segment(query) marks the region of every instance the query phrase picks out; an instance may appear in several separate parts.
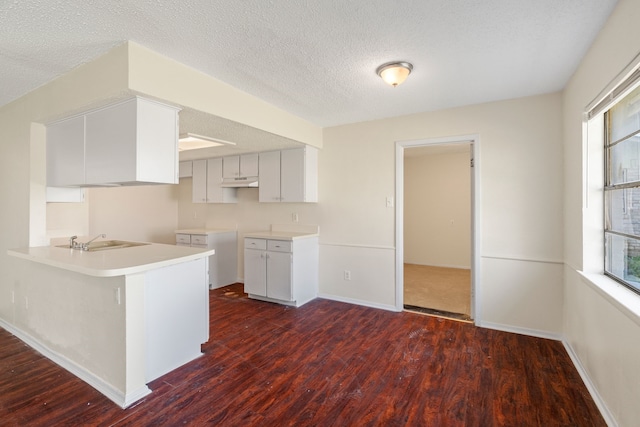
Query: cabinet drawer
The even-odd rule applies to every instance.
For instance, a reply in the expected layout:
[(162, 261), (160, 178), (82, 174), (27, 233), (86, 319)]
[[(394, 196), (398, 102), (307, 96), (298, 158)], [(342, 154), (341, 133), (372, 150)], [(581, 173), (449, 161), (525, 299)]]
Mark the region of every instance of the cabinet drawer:
[(206, 235), (191, 235), (191, 244), (194, 245), (202, 245), (206, 246), (208, 241), (208, 236)]
[(265, 250), (267, 247), (267, 241), (263, 239), (248, 238), (244, 238), (244, 247), (247, 249), (256, 249)]
[(269, 251), (282, 252), (291, 252), (291, 250), (292, 246), (290, 241), (273, 240), (269, 240), (267, 243), (267, 248)]
[(176, 243), (179, 244), (186, 245), (190, 245), (191, 243), (191, 235), (187, 234), (176, 234)]

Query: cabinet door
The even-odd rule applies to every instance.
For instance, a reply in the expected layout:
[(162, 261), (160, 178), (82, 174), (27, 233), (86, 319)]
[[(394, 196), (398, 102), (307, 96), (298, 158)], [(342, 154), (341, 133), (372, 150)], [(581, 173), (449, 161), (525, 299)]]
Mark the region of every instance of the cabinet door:
[(194, 160), (192, 168), (192, 203), (206, 203), (207, 193), (207, 160)]
[(281, 151), (281, 202), (305, 202), (305, 197), (304, 191), (305, 187), (305, 179), (304, 158), (305, 154), (304, 149), (292, 149)]
[(86, 114), (85, 167), (86, 184), (103, 184), (136, 181), (136, 169), (138, 158), (136, 150), (136, 134), (137, 108), (136, 99), (113, 106), (108, 107)]
[(267, 263), (266, 252), (261, 250), (245, 249), (244, 254), (244, 289), (245, 293), (262, 296), (267, 296), (266, 284), (267, 276)]
[(244, 177), (259, 176), (259, 157), (257, 153), (252, 154), (245, 154), (240, 157), (240, 176)]
[(240, 176), (240, 156), (227, 156), (222, 159), (223, 161), (222, 178), (235, 178)]
[(207, 186), (206, 195), (207, 203), (237, 203), (237, 190), (234, 188), (223, 188), (222, 186), (224, 162), (223, 158), (213, 158), (207, 160)]
[(153, 101), (141, 98), (137, 98), (135, 146), (136, 154), (136, 169), (135, 174), (137, 180), (143, 182), (174, 184), (179, 184), (178, 171), (178, 112), (176, 108)]
[(80, 116), (49, 125), (46, 130), (47, 134), (46, 150), (47, 162), (47, 186), (51, 187), (80, 185), (84, 184), (85, 179), (84, 172), (84, 143), (85, 121), (84, 116)]
[(273, 252), (269, 251), (267, 254), (267, 297), (287, 301), (293, 301), (292, 282), (292, 254), (284, 252)]
[(280, 202), (280, 151), (275, 151), (273, 152), (268, 152), (260, 153), (259, 158), (259, 202)]
[(223, 201), (223, 188), (221, 187), (223, 168), (223, 158), (213, 158), (207, 160), (207, 194), (206, 198), (208, 203), (219, 203)]

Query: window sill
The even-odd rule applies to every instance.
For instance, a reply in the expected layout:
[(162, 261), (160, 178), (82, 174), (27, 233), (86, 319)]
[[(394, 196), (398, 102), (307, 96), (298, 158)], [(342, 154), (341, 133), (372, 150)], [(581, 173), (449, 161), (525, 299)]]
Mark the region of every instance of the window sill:
[(640, 326), (640, 296), (619, 283), (603, 274), (587, 273), (579, 271), (580, 275), (586, 280), (584, 281), (621, 311), (631, 320)]

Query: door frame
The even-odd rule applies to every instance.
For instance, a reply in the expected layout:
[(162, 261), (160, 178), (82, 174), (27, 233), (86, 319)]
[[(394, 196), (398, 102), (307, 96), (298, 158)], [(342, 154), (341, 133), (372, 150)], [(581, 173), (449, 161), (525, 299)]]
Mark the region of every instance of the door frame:
[(404, 308), (403, 294), (404, 288), (404, 151), (407, 148), (454, 144), (471, 144), (471, 180), (470, 184), (471, 196), (471, 317), (475, 323), (481, 323), (480, 246), (480, 155), (480, 139), (478, 134), (465, 135), (405, 141), (396, 141), (396, 162), (395, 197), (396, 201), (395, 214), (396, 280), (396, 310), (401, 312)]

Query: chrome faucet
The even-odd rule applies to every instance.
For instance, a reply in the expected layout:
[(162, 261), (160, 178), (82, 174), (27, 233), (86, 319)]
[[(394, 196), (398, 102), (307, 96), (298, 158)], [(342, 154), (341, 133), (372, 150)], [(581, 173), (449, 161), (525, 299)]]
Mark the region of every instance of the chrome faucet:
[(82, 249), (84, 251), (88, 251), (89, 247), (90, 244), (95, 240), (99, 238), (105, 238), (106, 236), (106, 234), (100, 234), (98, 235), (89, 241), (85, 243), (82, 243), (80, 249)]
[(73, 235), (75, 236), (70, 237), (69, 242), (69, 247), (73, 249), (75, 249), (79, 247), (79, 244), (74, 240), (77, 239), (77, 236)]

